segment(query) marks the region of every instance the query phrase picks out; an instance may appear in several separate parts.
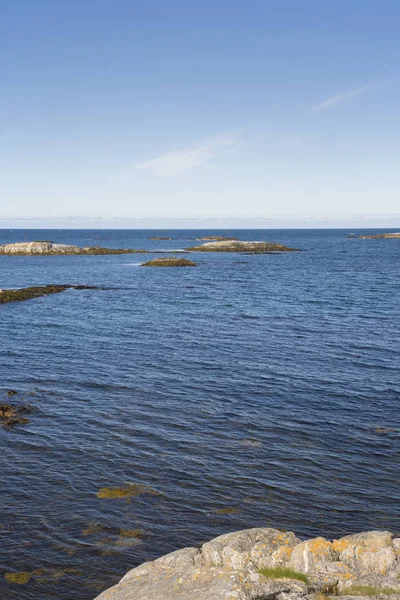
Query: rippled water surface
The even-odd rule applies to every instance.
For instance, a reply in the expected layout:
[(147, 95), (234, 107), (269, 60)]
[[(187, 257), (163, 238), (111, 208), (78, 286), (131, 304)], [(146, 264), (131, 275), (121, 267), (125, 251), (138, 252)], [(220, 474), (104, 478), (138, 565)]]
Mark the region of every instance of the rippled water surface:
[[(195, 545), (226, 531), (255, 526), (272, 526), (294, 530), (301, 536), (333, 536), (377, 527), (400, 531), (399, 495), (400, 433), (399, 313), (400, 299), (400, 240), (348, 240), (346, 230), (229, 231), (242, 239), (267, 239), (308, 251), (276, 255), (196, 254), (197, 269), (141, 269), (141, 255), (21, 257), (0, 257), (0, 289), (54, 283), (101, 285), (116, 289), (67, 292), (26, 302), (0, 305), (1, 402), (8, 402), (7, 389), (19, 391), (11, 400), (35, 405), (29, 424), (0, 431), (1, 460), (0, 591), (1, 600), (91, 600), (136, 564), (186, 545)], [(102, 231), (0, 231), (0, 243), (46, 238), (63, 243), (169, 250), (193, 245), (193, 239), (211, 232)], [(150, 486), (161, 495), (140, 495), (129, 498), (100, 498), (95, 494), (103, 487), (123, 486), (134, 482)], [(24, 586), (6, 581), (6, 572), (29, 572), (32, 578)], [(174, 241), (148, 241), (153, 235), (172, 235)]]

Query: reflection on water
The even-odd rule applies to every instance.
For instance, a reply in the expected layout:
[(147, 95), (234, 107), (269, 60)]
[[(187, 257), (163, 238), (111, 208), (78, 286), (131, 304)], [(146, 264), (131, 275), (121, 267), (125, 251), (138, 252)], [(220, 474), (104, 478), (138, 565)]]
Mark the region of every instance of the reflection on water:
[[(0, 597), (5, 600), (90, 600), (135, 565), (185, 545), (196, 545), (223, 532), (253, 526), (272, 526), (295, 531), (300, 535), (339, 535), (359, 530), (383, 528), (400, 531), (398, 507), (400, 414), (398, 408), (400, 394), (398, 313), (400, 282), (397, 276), (400, 245), (396, 240), (347, 240), (345, 231), (217, 232), (245, 239), (268, 239), (309, 251), (278, 256), (200, 255), (197, 269), (140, 269), (126, 256), (2, 257), (0, 288), (57, 283), (97, 285), (118, 289), (74, 292), (0, 307), (0, 353), (2, 372), (0, 404), (33, 406), (36, 410), (23, 416), (30, 422), (0, 428), (2, 470), (1, 561)], [(179, 248), (210, 232), (170, 231), (171, 241), (149, 241), (163, 231), (54, 231), (23, 233), (28, 238), (89, 245), (104, 237), (110, 247)], [(0, 232), (0, 243), (22, 239), (18, 232)]]

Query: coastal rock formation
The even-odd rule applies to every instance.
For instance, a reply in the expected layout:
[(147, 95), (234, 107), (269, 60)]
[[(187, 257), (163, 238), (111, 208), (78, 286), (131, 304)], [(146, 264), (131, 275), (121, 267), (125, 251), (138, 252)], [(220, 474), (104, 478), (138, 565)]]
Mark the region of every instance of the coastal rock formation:
[(197, 263), (183, 258), (169, 257), (161, 257), (149, 261), (142, 264), (142, 266), (151, 267), (190, 267), (197, 266)]
[(137, 253), (146, 253), (146, 250), (124, 249), (111, 249), (94, 246), (86, 247), (82, 247), (64, 244), (60, 244), (49, 241), (34, 241), (28, 242), (6, 244), (0, 246), (0, 254), (7, 255), (75, 255), (89, 254), (93, 255), (112, 254)]
[(387, 233), (372, 235), (366, 235), (354, 236), (355, 235), (348, 236), (353, 239), (355, 239), (353, 238), (360, 239), (400, 239), (400, 232), (394, 232), (392, 233)]
[(301, 542), (294, 533), (266, 528), (256, 528), (223, 535), (206, 543), (200, 548), (184, 548), (153, 561), (145, 563), (127, 573), (118, 584), (98, 596), (97, 600), (321, 600), (338, 594), (344, 598), (382, 596), (394, 600), (400, 600), (400, 581), (399, 577), (400, 557), (400, 539), (389, 532), (376, 531), (352, 535), (337, 540), (329, 541), (321, 537)]
[(298, 249), (291, 248), (274, 242), (254, 241), (250, 242), (233, 240), (226, 240), (224, 241), (219, 241), (209, 242), (201, 245), (188, 248), (185, 250), (200, 252), (236, 252), (260, 254), (283, 252), (295, 251)]
[(19, 289), (0, 290), (0, 303), (4, 303), (22, 301), (37, 298), (48, 295), (62, 292), (68, 289), (85, 290), (91, 290), (100, 289), (95, 286), (75, 285), (49, 285), (45, 286), (38, 286)]

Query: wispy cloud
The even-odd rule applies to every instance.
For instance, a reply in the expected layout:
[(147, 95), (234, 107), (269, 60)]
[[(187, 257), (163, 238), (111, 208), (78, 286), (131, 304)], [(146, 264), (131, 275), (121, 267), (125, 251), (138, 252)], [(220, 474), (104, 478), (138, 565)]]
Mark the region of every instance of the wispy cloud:
[(363, 86), (343, 93), (329, 98), (322, 102), (314, 106), (314, 110), (319, 111), (323, 111), (328, 110), (343, 102), (361, 94), (371, 87), (371, 83)]
[(136, 164), (136, 168), (147, 170), (160, 177), (172, 177), (177, 175), (186, 170), (198, 167), (217, 158), (238, 145), (239, 141), (239, 134), (232, 134), (230, 135), (216, 137), (182, 150), (169, 153), (145, 162)]

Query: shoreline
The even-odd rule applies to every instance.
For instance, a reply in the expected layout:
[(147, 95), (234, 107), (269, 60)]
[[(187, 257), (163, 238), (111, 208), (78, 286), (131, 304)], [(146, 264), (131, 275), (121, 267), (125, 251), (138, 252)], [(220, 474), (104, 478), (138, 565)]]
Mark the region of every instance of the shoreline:
[(95, 600), (283, 600), (323, 600), (332, 596), (372, 598), (384, 597), (394, 600), (400, 598), (400, 536), (387, 531), (372, 531), (353, 534), (332, 540), (319, 537), (301, 541), (294, 533), (271, 528), (253, 528), (222, 535), (207, 542), (199, 548), (191, 547), (178, 550), (150, 562), (146, 562), (125, 574), (119, 583), (101, 593)]

